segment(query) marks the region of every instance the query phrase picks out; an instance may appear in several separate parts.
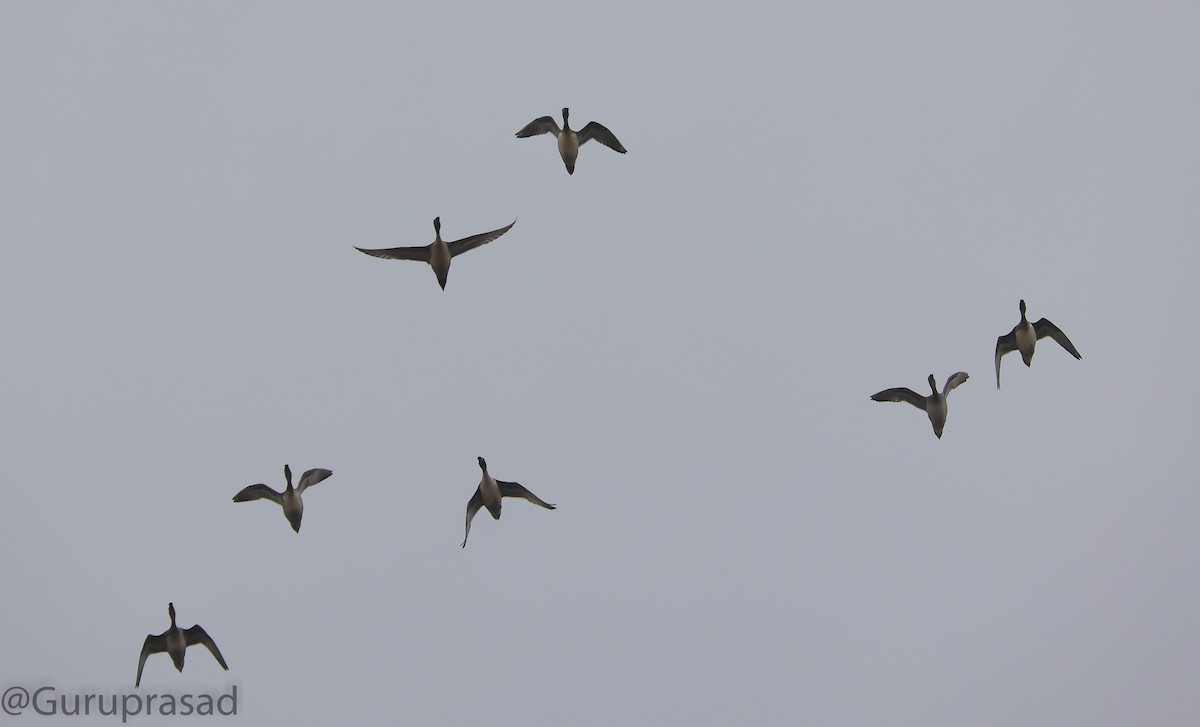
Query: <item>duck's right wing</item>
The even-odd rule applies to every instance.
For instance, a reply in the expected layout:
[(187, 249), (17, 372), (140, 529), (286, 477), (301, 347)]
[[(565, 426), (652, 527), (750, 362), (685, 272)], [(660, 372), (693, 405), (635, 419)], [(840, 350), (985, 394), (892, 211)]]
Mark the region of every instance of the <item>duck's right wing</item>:
[(249, 486), (237, 493), (233, 498), (233, 502), (242, 502), (260, 499), (267, 499), (282, 506), (282, 493), (276, 491), (262, 483)]
[(502, 228), (468, 237), (460, 240), (448, 242), (449, 251), (452, 258), (465, 252), (476, 248), (496, 239), (504, 234), (515, 225), (516, 219), (514, 222)]
[(1082, 356), (1076, 349), (1064, 332), (1046, 318), (1042, 318), (1033, 324), (1034, 329), (1037, 337), (1039, 339), (1049, 336), (1078, 360), (1081, 360)]
[(548, 503), (542, 500), (526, 488), (518, 483), (512, 482), (497, 481), (502, 497), (517, 497), (525, 499), (532, 503), (547, 509), (556, 509), (556, 505)]
[(166, 642), (165, 633), (158, 635), (147, 635), (140, 653), (135, 682), (135, 689), (140, 685), (140, 681), (145, 663), (149, 655), (166, 651)]
[(561, 132), (559, 127), (553, 117), (549, 116), (543, 116), (532, 121), (516, 133), (516, 138), (525, 138), (551, 132), (557, 138)]
[(1017, 350), (1016, 337), (1016, 329), (1015, 328), (1010, 333), (998, 338), (995, 351), (995, 365), (997, 388), (1000, 389), (1000, 370), (1002, 357), (1008, 353)]
[(365, 254), (379, 258), (409, 260), (424, 262), (428, 263), (430, 259), (431, 244), (426, 246), (408, 247), (400, 247), (385, 249), (365, 249), (356, 247), (356, 249)]
[(872, 400), (880, 402), (905, 402), (909, 403), (923, 411), (925, 410), (925, 397), (905, 387), (899, 387), (881, 391), (871, 396)]
[(969, 379), (969, 375), (965, 372), (960, 371), (950, 376), (945, 383), (943, 390), (943, 396), (947, 396), (949, 392)]
[(219, 649), (211, 638), (200, 625), (194, 625), (184, 631), (187, 645), (191, 645), (200, 644), (205, 646), (215, 658), (223, 669), (228, 671), (228, 667)]
[(625, 148), (608, 128), (596, 122), (592, 121), (583, 127), (578, 133), (578, 139), (581, 146), (589, 140), (595, 140), (617, 152), (624, 154), (627, 150)]
[(466, 510), (465, 529), (464, 540), (461, 545), (464, 549), (473, 518), (483, 505), (483, 499), (481, 489), (477, 487), (475, 492), (468, 502)]
[(333, 474), (330, 469), (315, 468), (307, 471), (301, 476), (297, 488), (297, 493), (303, 493), (306, 489), (319, 483)]

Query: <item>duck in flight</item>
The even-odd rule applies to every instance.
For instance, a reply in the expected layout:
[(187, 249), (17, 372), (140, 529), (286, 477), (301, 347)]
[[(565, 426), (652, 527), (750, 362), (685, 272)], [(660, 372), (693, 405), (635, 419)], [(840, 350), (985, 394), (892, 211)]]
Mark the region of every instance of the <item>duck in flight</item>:
[(168, 653), (176, 669), (182, 673), (187, 647), (198, 644), (205, 646), (224, 670), (228, 671), (228, 667), (216, 644), (200, 625), (194, 625), (186, 630), (176, 626), (176, 615), (173, 603), (169, 603), (168, 611), (171, 623), (169, 628), (160, 635), (147, 635), (140, 654), (135, 683), (135, 688), (139, 687), (144, 665), (149, 655), (164, 652)]
[(281, 493), (264, 484), (254, 484), (243, 489), (233, 497), (233, 502), (243, 502), (260, 499), (267, 499), (281, 506), (284, 514), (295, 532), (299, 532), (304, 507), (301, 495), (307, 488), (317, 484), (332, 475), (332, 470), (316, 468), (308, 470), (301, 476), (298, 486), (293, 489), (291, 469), (285, 464), (284, 471), (287, 488)]
[(495, 480), (488, 472), (486, 460), (478, 456), (477, 460), (483, 474), (481, 481), (475, 492), (468, 502), (466, 510), (466, 529), (462, 547), (465, 548), (472, 520), (481, 507), (485, 507), (496, 521), (501, 517), (502, 497), (519, 497), (547, 509), (556, 509), (556, 505), (545, 502), (518, 483)]
[(427, 263), (431, 265), (441, 288), (445, 288), (452, 258), (499, 238), (515, 225), (516, 220), (508, 226), (455, 241), (443, 241), (440, 235), (441, 224), (440, 217), (436, 217), (433, 222), (435, 233), (435, 240), (426, 246), (402, 247), (383, 249), (365, 249), (356, 247), (359, 251), (371, 256), (388, 259), (413, 260)]
[(563, 126), (561, 130), (551, 116), (545, 116), (535, 119), (516, 133), (517, 138), (525, 138), (551, 132), (557, 139), (559, 152), (569, 174), (573, 174), (579, 149), (584, 144), (593, 139), (617, 152), (625, 154), (627, 150), (609, 129), (595, 121), (590, 122), (577, 132), (569, 128), (569, 108), (562, 108)]
[(947, 379), (942, 393), (938, 392), (934, 375), (930, 374), (927, 380), (931, 388), (931, 395), (923, 396), (906, 387), (901, 387), (884, 390), (871, 396), (872, 400), (880, 402), (907, 402), (927, 413), (936, 436), (941, 439), (948, 412), (947, 400), (949, 392), (964, 382), (969, 378), (968, 373), (959, 371)]
[(1079, 361), (1082, 357), (1064, 332), (1046, 318), (1031, 323), (1026, 317), (1026, 304), (1023, 299), (1019, 301), (1020, 321), (1009, 333), (998, 338), (995, 351), (995, 364), (997, 388), (1000, 389), (1000, 370), (1002, 357), (1013, 351), (1019, 351), (1023, 361), (1027, 367), (1031, 366), (1037, 340), (1050, 337)]

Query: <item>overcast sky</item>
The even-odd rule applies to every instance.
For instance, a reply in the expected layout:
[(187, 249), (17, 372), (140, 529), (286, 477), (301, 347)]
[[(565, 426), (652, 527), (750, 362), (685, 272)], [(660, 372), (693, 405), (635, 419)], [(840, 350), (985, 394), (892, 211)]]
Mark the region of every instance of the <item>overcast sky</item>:
[[(170, 600), (182, 626), (203, 625), (231, 668), (192, 648), (182, 675), (160, 654), (148, 660), (140, 692), (219, 692), (238, 684), (242, 721), (255, 724), (554, 725), (1193, 725), (1200, 722), (1200, 499), (1195, 472), (1200, 130), (1200, 6), (1190, 2), (616, 3), (0, 3), (0, 447), (6, 478), (0, 502), (0, 685), (127, 693), (144, 636), (165, 630)], [(449, 240), (518, 222), (504, 237), (455, 260), (444, 292), (426, 264), (368, 258), (353, 248), (428, 244), (437, 215)], [(596, 119), (622, 140), (628, 155), (588, 143), (569, 177), (550, 137), (513, 138), (523, 124), (566, 107), (576, 128)], [(1010, 354), (995, 390), (994, 341), (1017, 323), (1019, 298), (1070, 335), (1083, 360), (1043, 340), (1030, 369)], [(965, 370), (971, 379), (954, 391), (942, 440), (914, 407), (869, 401), (871, 393)], [(282, 465), (335, 472), (309, 492), (299, 535), (270, 502), (231, 503), (231, 496), (256, 481), (282, 489)], [(482, 511), (463, 550), (463, 510), (479, 481), (478, 455), (498, 478), (520, 482), (559, 509), (508, 500), (498, 523)]]

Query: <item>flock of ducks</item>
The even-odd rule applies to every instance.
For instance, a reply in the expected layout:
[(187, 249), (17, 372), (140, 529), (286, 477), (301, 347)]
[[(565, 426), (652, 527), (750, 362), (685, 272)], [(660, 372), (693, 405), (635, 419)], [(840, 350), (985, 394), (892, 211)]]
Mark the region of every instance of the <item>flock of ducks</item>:
[[(1079, 361), (1082, 357), (1065, 333), (1045, 317), (1032, 324), (1026, 318), (1027, 304), (1023, 299), (1019, 301), (1020, 321), (1009, 333), (997, 338), (995, 353), (995, 362), (997, 389), (1000, 389), (1000, 369), (1002, 357), (1013, 351), (1019, 351), (1026, 366), (1030, 367), (1038, 339), (1049, 336)], [(947, 379), (942, 391), (938, 392), (934, 375), (930, 374), (927, 381), (932, 390), (930, 396), (923, 396), (906, 387), (900, 387), (883, 390), (871, 396), (872, 400), (880, 402), (907, 402), (927, 413), (937, 439), (942, 437), (948, 413), (947, 399), (949, 392), (969, 379), (969, 374), (961, 371), (953, 374)]]
[[(442, 240), (440, 216), (433, 219), (435, 238), (429, 245), (379, 249), (355, 248), (373, 257), (424, 262), (431, 266), (440, 286), (444, 291), (453, 258), (497, 239), (509, 231), (517, 220), (504, 227), (453, 241)], [(556, 137), (558, 150), (568, 174), (573, 175), (580, 147), (592, 139), (624, 155), (627, 150), (608, 128), (592, 120), (577, 132), (569, 128), (569, 108), (562, 108), (562, 128), (550, 115), (537, 118), (515, 133), (519, 139), (550, 133)], [(228, 670), (226, 662), (215, 642), (199, 624), (184, 630), (177, 625), (174, 604), (169, 603), (170, 627), (159, 635), (146, 635), (139, 657), (135, 687), (139, 687), (146, 659), (152, 654), (166, 652), (178, 671), (182, 671), (187, 647), (199, 644), (206, 647), (222, 668)], [(287, 521), (297, 534), (300, 530), (304, 508), (302, 497), (304, 491), (333, 475), (330, 469), (315, 468), (305, 471), (293, 488), (291, 466), (284, 464), (285, 489), (281, 492), (261, 483), (245, 487), (232, 498), (234, 502), (268, 500), (280, 506)], [(1050, 337), (1077, 359), (1083, 358), (1063, 331), (1044, 317), (1033, 324), (1026, 317), (1026, 302), (1020, 300), (1020, 322), (1010, 332), (997, 339), (995, 354), (997, 390), (1000, 386), (1000, 367), (1003, 356), (1018, 350), (1026, 366), (1030, 366), (1038, 339)], [(503, 498), (520, 498), (546, 509), (556, 509), (556, 505), (544, 501), (519, 483), (497, 480), (489, 473), (486, 459), (478, 456), (477, 461), (482, 473), (481, 479), (466, 507), (463, 547), (465, 548), (474, 517), (483, 507), (497, 520), (501, 517)], [(907, 402), (926, 413), (937, 437), (941, 439), (947, 418), (949, 393), (969, 379), (967, 372), (959, 371), (949, 376), (939, 393), (933, 373), (927, 377), (931, 392), (927, 397), (905, 387), (890, 388), (871, 395), (872, 400), (882, 402)]]
[[(435, 238), (429, 245), (379, 249), (355, 248), (373, 257), (424, 262), (431, 266), (441, 289), (445, 289), (452, 258), (500, 238), (515, 225), (516, 220), (504, 227), (453, 241), (442, 240), (440, 216), (433, 219)], [(552, 117), (544, 116), (532, 121), (515, 134), (519, 139), (552, 132), (557, 139), (559, 153), (569, 174), (573, 174), (580, 146), (593, 139), (623, 155), (627, 150), (608, 128), (596, 122), (590, 122), (577, 132), (569, 128), (569, 108), (562, 108), (563, 126), (559, 127)], [(187, 647), (199, 644), (205, 646), (224, 670), (229, 669), (217, 645), (202, 627), (196, 624), (186, 630), (177, 626), (174, 604), (169, 603), (170, 627), (160, 635), (146, 635), (139, 657), (135, 687), (139, 686), (147, 658), (153, 654), (167, 652), (177, 670), (182, 673)], [(247, 486), (232, 497), (234, 502), (268, 500), (280, 506), (293, 531), (299, 533), (304, 509), (302, 497), (305, 490), (332, 476), (332, 470), (321, 468), (309, 469), (302, 474), (297, 485), (293, 488), (291, 466), (284, 464), (285, 489), (281, 492), (261, 483)], [(489, 473), (485, 459), (478, 456), (477, 461), (482, 473), (481, 481), (467, 503), (463, 547), (465, 547), (473, 518), (484, 507), (496, 520), (500, 519), (503, 498), (521, 498), (546, 509), (556, 509), (556, 505), (544, 501), (519, 483), (496, 480)]]

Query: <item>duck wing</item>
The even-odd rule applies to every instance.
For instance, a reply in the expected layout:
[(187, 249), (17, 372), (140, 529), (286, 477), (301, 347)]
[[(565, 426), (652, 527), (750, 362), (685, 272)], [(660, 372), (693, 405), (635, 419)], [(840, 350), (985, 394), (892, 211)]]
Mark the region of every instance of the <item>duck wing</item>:
[(262, 483), (249, 486), (237, 493), (233, 498), (233, 502), (242, 502), (260, 499), (267, 499), (282, 506), (282, 493), (276, 491)]
[(468, 502), (466, 510), (465, 527), (464, 541), (462, 542), (461, 547), (465, 548), (472, 521), (476, 514), (483, 505), (483, 498), (481, 490), (478, 486), (475, 492)]
[(1016, 327), (1010, 333), (998, 338), (995, 350), (995, 367), (996, 373), (997, 389), (1000, 389), (1000, 372), (1001, 360), (1003, 356), (1013, 351), (1017, 350), (1016, 335)]
[(905, 387), (898, 387), (881, 391), (869, 397), (874, 401), (883, 402), (907, 402), (924, 411), (926, 407), (926, 397), (917, 393), (910, 389)]
[(965, 372), (960, 371), (953, 374), (946, 380), (943, 390), (943, 397), (947, 396), (949, 392), (969, 379), (969, 375)]
[(365, 249), (356, 247), (356, 249), (365, 254), (379, 258), (409, 260), (424, 262), (429, 263), (430, 257), (431, 245), (408, 247), (400, 247), (384, 249)]
[(135, 682), (135, 689), (140, 685), (140, 681), (145, 663), (149, 655), (166, 651), (166, 631), (162, 634), (158, 635), (147, 635), (140, 653)]
[(197, 624), (185, 630), (185, 635), (187, 646), (198, 644), (204, 645), (210, 652), (224, 670), (228, 671), (228, 667), (218, 647), (212, 639), (201, 626)]
[(618, 152), (623, 154), (627, 151), (611, 131), (606, 127), (596, 122), (592, 121), (583, 127), (578, 133), (578, 141), (581, 146), (589, 140), (595, 140), (608, 147)]
[(546, 133), (552, 133), (557, 139), (561, 131), (554, 118), (550, 116), (543, 116), (532, 121), (516, 133), (516, 138), (526, 138)]
[(532, 503), (547, 509), (556, 509), (556, 505), (545, 502), (538, 497), (529, 490), (518, 483), (512, 482), (497, 481), (502, 497), (516, 497), (525, 499)]
[(1081, 360), (1082, 356), (1077, 350), (1064, 332), (1046, 318), (1042, 318), (1033, 324), (1036, 335), (1038, 339), (1050, 337), (1077, 359)]
[(514, 218), (514, 222), (502, 228), (488, 232), (478, 234), (461, 240), (453, 241), (447, 243), (452, 258), (456, 256), (485, 244), (496, 239), (504, 234), (515, 225), (516, 220)]
[(303, 493), (306, 489), (319, 483), (332, 475), (332, 471), (328, 469), (316, 468), (307, 471), (302, 475), (296, 488), (298, 494)]

